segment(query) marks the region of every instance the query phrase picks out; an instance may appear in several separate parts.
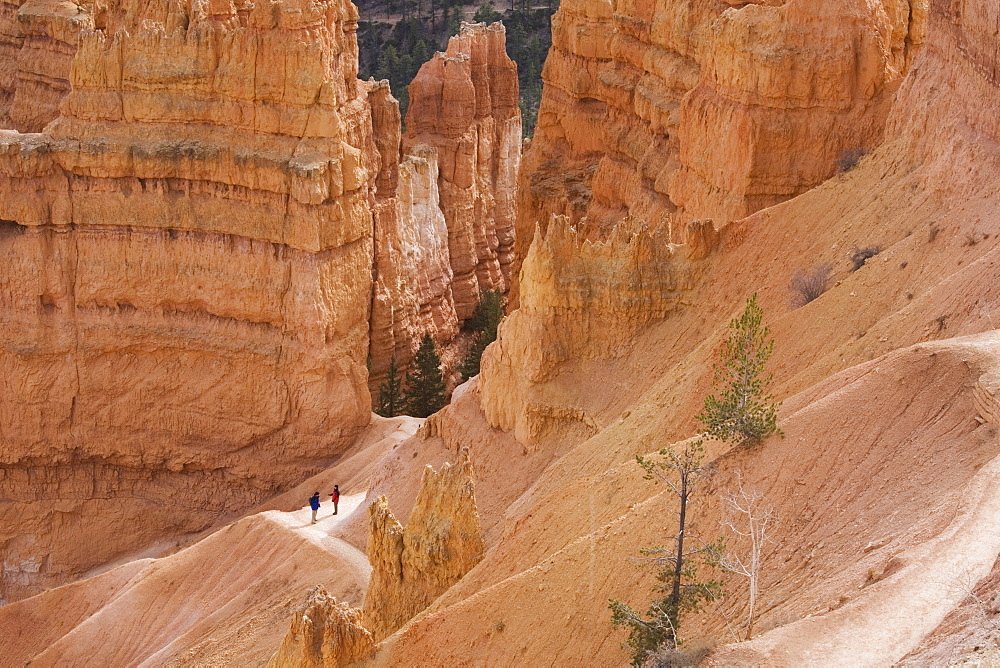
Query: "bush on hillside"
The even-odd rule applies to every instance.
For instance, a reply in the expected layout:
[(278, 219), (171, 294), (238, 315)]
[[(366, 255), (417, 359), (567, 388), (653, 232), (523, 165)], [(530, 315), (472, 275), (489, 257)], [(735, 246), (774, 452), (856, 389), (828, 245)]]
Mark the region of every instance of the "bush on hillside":
[(852, 272), (860, 269), (865, 264), (867, 260), (879, 254), (882, 250), (880, 246), (876, 245), (862, 248), (855, 247), (849, 258), (852, 264)]
[(794, 275), (790, 282), (790, 288), (793, 294), (792, 299), (792, 305), (796, 308), (803, 306), (815, 300), (827, 290), (832, 268), (829, 264), (820, 264), (809, 270), (801, 270)]
[(852, 170), (866, 154), (865, 148), (855, 148), (853, 149), (846, 149), (842, 151), (836, 162), (838, 171), (842, 173)]

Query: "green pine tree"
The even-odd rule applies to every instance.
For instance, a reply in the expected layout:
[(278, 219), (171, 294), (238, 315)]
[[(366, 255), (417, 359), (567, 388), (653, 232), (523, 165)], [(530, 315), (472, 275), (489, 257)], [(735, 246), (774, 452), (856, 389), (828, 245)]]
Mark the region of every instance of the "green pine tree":
[(496, 10), (491, 2), (485, 2), (480, 5), (474, 15), (473, 20), (476, 22), (480, 22), (490, 24), (502, 19), (502, 15)]
[(456, 9), (448, 21), (448, 28), (447, 33), (449, 37), (459, 34), (462, 20), (462, 12), (460, 8), (456, 8)]
[(413, 64), (415, 65), (414, 76), (422, 65), (431, 59), (432, 52), (425, 40), (420, 39), (415, 42), (413, 53)]
[(458, 369), (465, 381), (480, 372), (481, 358), (485, 348), (497, 338), (498, 327), (503, 317), (503, 296), (499, 289), (481, 290), (479, 300), (471, 318), (465, 323), (477, 332), (472, 345), (459, 364)]
[(773, 433), (781, 433), (776, 424), (777, 410), (780, 406), (767, 391), (773, 379), (772, 374), (766, 373), (765, 366), (773, 351), (774, 342), (767, 327), (763, 325), (763, 312), (754, 293), (747, 301), (743, 314), (729, 323), (730, 333), (720, 354), (720, 361), (714, 367), (714, 387), (720, 392), (705, 398), (703, 412), (695, 417), (705, 425), (699, 433), (706, 437), (724, 441), (735, 441), (739, 445), (750, 445), (759, 442)]
[(626, 643), (632, 654), (633, 666), (639, 667), (645, 664), (650, 655), (666, 645), (676, 649), (680, 643), (679, 632), (684, 614), (700, 611), (704, 602), (718, 599), (723, 585), (717, 580), (698, 580), (698, 559), (712, 566), (724, 546), (720, 543), (706, 543), (691, 533), (688, 524), (688, 509), (709, 471), (703, 460), (703, 442), (699, 438), (679, 453), (669, 448), (660, 449), (658, 460), (636, 455), (636, 459), (646, 472), (645, 478), (664, 482), (679, 500), (673, 547), (655, 547), (640, 550), (649, 562), (659, 567), (655, 591), (664, 595), (651, 601), (645, 617), (625, 603), (615, 599), (609, 599), (613, 625), (627, 627), (630, 633)]
[(457, 368), (463, 380), (467, 380), (479, 374), (481, 369), (481, 358), (484, 351), (489, 342), (481, 331), (475, 335), (471, 346), (460, 362)]
[(387, 371), (386, 380), (380, 385), (378, 400), (374, 412), (383, 417), (393, 417), (399, 415), (402, 411), (403, 404), (401, 394), (401, 386), (395, 354), (393, 354)]
[(441, 362), (434, 340), (429, 334), (425, 334), (409, 371), (406, 375), (404, 401), (408, 414), (418, 417), (427, 417), (444, 407), (447, 403), (445, 382), (440, 366)]

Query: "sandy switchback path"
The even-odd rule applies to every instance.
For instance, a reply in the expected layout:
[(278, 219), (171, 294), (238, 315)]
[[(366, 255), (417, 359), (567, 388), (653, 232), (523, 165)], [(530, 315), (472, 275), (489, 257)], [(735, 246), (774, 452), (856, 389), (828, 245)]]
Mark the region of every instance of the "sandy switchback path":
[(365, 554), (345, 541), (330, 535), (334, 528), (343, 522), (360, 507), (367, 493), (363, 491), (355, 494), (341, 496), (337, 514), (333, 515), (333, 504), (329, 499), (329, 494), (321, 492), (321, 507), (317, 514), (317, 524), (311, 524), (311, 510), (308, 504), (299, 510), (290, 512), (268, 511), (262, 514), (266, 518), (310, 541), (343, 562), (345, 566), (354, 568), (366, 578), (370, 568)]

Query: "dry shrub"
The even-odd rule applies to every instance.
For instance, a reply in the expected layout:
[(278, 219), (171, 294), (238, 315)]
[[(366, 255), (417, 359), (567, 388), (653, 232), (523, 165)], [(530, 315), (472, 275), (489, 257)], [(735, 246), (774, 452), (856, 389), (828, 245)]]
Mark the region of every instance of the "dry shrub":
[(686, 643), (680, 648), (672, 648), (665, 646), (650, 655), (644, 666), (648, 668), (690, 668), (698, 665), (705, 660), (716, 646), (716, 642), (699, 640)]
[(882, 252), (882, 248), (876, 245), (861, 248), (855, 247), (850, 256), (850, 260), (852, 264), (852, 272), (858, 270), (865, 265), (866, 261)]
[(855, 148), (853, 149), (846, 149), (842, 151), (836, 162), (839, 172), (847, 172), (854, 168), (866, 153), (865, 149), (861, 148)]
[(829, 264), (820, 264), (809, 270), (801, 270), (795, 273), (790, 282), (790, 289), (793, 293), (792, 300), (793, 307), (797, 308), (805, 305), (816, 299), (827, 290), (832, 268)]

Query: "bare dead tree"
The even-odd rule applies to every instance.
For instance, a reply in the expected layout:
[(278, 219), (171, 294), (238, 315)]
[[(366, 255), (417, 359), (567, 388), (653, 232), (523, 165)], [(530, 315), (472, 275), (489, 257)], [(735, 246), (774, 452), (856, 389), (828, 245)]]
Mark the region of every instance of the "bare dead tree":
[(984, 625), (992, 635), (1000, 630), (1000, 606), (997, 597), (991, 597), (991, 601), (983, 597), (984, 591), (980, 587), (981, 581), (967, 574), (963, 576), (956, 576), (945, 582), (948, 590), (964, 595), (960, 605), (966, 605), (972, 610), (974, 615), (985, 621)]
[(747, 487), (743, 484), (742, 476), (737, 474), (737, 489), (722, 496), (728, 510), (722, 523), (736, 536), (738, 541), (743, 544), (744, 550), (733, 550), (727, 549), (718, 553), (715, 557), (716, 564), (723, 569), (748, 579), (749, 587), (749, 605), (747, 621), (746, 640), (751, 639), (756, 615), (757, 601), (759, 597), (759, 583), (763, 562), (763, 552), (766, 544), (773, 541), (767, 533), (776, 521), (776, 516), (771, 506), (765, 502), (763, 493), (756, 489)]

